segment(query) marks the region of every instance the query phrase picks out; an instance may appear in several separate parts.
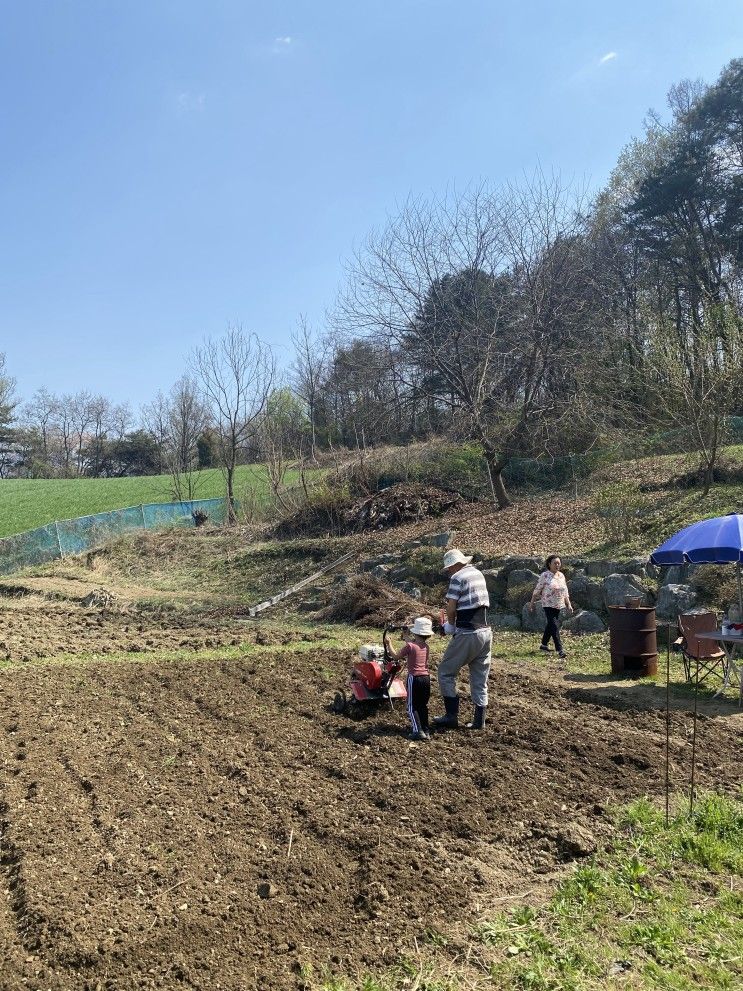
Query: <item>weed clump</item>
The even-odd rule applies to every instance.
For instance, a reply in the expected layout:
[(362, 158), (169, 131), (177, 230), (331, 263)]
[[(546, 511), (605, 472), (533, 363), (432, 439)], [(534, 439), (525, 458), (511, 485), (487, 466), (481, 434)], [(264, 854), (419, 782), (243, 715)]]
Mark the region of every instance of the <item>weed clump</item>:
[(647, 500), (637, 483), (623, 481), (607, 485), (597, 491), (592, 500), (592, 508), (599, 520), (607, 540), (616, 543), (626, 542), (638, 532), (647, 506)]
[(696, 592), (701, 603), (717, 609), (724, 608), (730, 603), (737, 600), (738, 595), (736, 574), (733, 566), (709, 565), (702, 565), (694, 574), (691, 580), (692, 586)]

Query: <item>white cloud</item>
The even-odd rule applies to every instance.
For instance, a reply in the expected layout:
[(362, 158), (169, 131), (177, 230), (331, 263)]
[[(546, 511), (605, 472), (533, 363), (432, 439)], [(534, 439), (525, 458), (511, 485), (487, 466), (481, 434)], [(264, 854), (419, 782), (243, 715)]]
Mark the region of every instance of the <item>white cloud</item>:
[(274, 39), (272, 46), (270, 50), (272, 55), (282, 55), (291, 51), (294, 40), (292, 36), (279, 36)]
[(602, 56), (599, 61), (600, 65), (607, 63), (617, 58), (617, 52), (611, 51)]
[(186, 90), (178, 93), (176, 99), (177, 109), (180, 114), (194, 113), (203, 111), (205, 106), (206, 98), (205, 93), (201, 92), (194, 92)]
[(246, 53), (249, 58), (253, 59), (278, 58), (289, 59), (294, 57), (296, 52), (303, 48), (302, 40), (293, 35), (286, 34), (267, 38), (246, 48)]

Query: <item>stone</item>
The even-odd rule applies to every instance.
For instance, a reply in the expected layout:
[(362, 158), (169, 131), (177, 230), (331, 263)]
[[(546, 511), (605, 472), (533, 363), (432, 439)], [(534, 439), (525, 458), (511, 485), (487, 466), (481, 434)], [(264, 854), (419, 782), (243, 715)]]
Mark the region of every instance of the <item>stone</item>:
[(408, 580), (397, 582), (392, 582), (393, 586), (414, 599), (420, 600), (422, 596), (421, 590), (414, 583)]
[[(546, 616), (540, 602), (536, 602), (534, 612), (530, 612), (528, 603), (523, 606), (521, 616), (521, 623), (523, 631), (543, 633), (546, 623)], [(563, 619), (567, 616), (567, 611), (563, 609), (560, 613), (560, 618)]]
[(501, 565), (500, 571), (502, 577), (507, 578), (515, 570), (519, 569), (539, 573), (544, 569), (544, 560), (536, 557), (507, 557)]
[(591, 578), (585, 575), (576, 575), (567, 582), (571, 602), (576, 608), (581, 607), (595, 612), (604, 609), (604, 595), (601, 580)]
[(391, 569), (389, 579), (394, 582), (402, 581), (408, 578), (410, 574), (410, 567), (406, 564), (400, 564)]
[(615, 562), (603, 560), (585, 562), (585, 574), (590, 577), (606, 578), (609, 574), (620, 572), (623, 570), (621, 565)]
[(456, 531), (445, 531), (440, 533), (435, 534), (424, 537), (423, 539), (428, 546), (442, 548), (446, 548), (455, 542)]
[(364, 560), (360, 564), (360, 570), (363, 572), (373, 572), (375, 568), (382, 566), (386, 567), (400, 562), (400, 555), (396, 554), (383, 554), (371, 559)]
[(679, 614), (688, 611), (696, 605), (697, 599), (697, 593), (688, 585), (675, 583), (663, 585), (659, 591), (656, 608), (656, 615), (659, 620), (676, 620)]
[(604, 603), (607, 608), (613, 606), (625, 606), (627, 596), (641, 596), (643, 606), (652, 606), (653, 598), (651, 594), (641, 583), (639, 578), (631, 574), (615, 573), (607, 576), (603, 582)]
[(278, 893), (277, 888), (272, 884), (268, 882), (260, 882), (257, 887), (257, 891), (258, 895), (261, 899), (266, 900), (275, 897)]
[(517, 615), (505, 613), (492, 613), (488, 615), (488, 620), (493, 629), (501, 631), (517, 631), (521, 630), (521, 619)]
[(325, 600), (318, 598), (306, 599), (297, 604), (297, 611), (308, 613), (319, 611), (325, 604)]
[(699, 565), (688, 563), (680, 565), (675, 565), (660, 569), (659, 586), (675, 584), (687, 584), (690, 578), (695, 574), (699, 567)]
[(508, 574), (507, 583), (507, 587), (509, 591), (519, 586), (528, 585), (535, 586), (540, 576), (535, 571), (520, 568), (512, 571)]
[(638, 558), (623, 562), (604, 560), (590, 561), (585, 564), (585, 573), (590, 577), (596, 577), (605, 578), (613, 574), (631, 574), (642, 578), (647, 577), (647, 570), (648, 558)]
[(500, 569), (494, 568), (483, 570), (491, 605), (504, 599), (507, 591), (507, 579), (500, 576)]
[(636, 575), (639, 577), (644, 578), (648, 577), (648, 568), (652, 566), (649, 557), (645, 557), (641, 558), (635, 558), (625, 563), (624, 568), (625, 572)]
[(674, 565), (663, 570), (660, 579), (660, 586), (680, 584), (683, 582), (684, 576), (684, 565)]
[(557, 831), (555, 838), (561, 849), (566, 853), (572, 856), (586, 857), (596, 852), (597, 848), (597, 840), (590, 831), (572, 822), (563, 826)]
[(370, 572), (372, 576), (380, 580), (386, 580), (390, 574), (390, 569), (388, 565), (384, 564), (377, 564)]
[(606, 627), (602, 619), (593, 611), (579, 609), (571, 616), (566, 619), (563, 624), (564, 629), (575, 634), (587, 634), (600, 633), (605, 631)]

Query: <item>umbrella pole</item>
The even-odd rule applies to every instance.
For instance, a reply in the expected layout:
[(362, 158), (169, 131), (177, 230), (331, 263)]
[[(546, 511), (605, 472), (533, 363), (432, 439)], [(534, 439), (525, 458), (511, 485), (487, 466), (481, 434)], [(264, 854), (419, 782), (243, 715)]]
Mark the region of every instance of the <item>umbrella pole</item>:
[(672, 626), (669, 621), (667, 629), (667, 645), (666, 680), (666, 734), (665, 765), (665, 820), (666, 830), (669, 826), (669, 805), (670, 783), (670, 639)]
[(697, 728), (698, 698), (700, 661), (699, 656), (701, 647), (697, 641), (697, 649), (694, 700), (692, 743), (691, 776), (690, 801), (689, 817), (693, 814), (694, 805), (695, 789), (696, 746)]
[(737, 566), (738, 589), (739, 607), (740, 612), (739, 615), (739, 621), (743, 621), (743, 585), (741, 575), (741, 563), (738, 559)]

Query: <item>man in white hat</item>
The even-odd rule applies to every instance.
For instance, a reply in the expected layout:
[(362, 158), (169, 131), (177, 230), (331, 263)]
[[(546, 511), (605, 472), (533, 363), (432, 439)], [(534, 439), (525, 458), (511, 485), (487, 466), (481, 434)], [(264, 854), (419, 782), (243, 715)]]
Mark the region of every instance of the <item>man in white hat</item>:
[(488, 678), (491, 662), (492, 632), (487, 620), (489, 597), (484, 574), (471, 564), (472, 556), (466, 556), (457, 548), (444, 553), (443, 569), (449, 578), (446, 600), (447, 621), (444, 632), (454, 634), (438, 666), (438, 680), (446, 711), (445, 715), (434, 719), (434, 724), (441, 728), (454, 728), (458, 727), (459, 698), (456, 687), (457, 674), (464, 665), (469, 665), (471, 697), (475, 708), (474, 719), (466, 727), (476, 730), (484, 730), (486, 709), (488, 702)]

